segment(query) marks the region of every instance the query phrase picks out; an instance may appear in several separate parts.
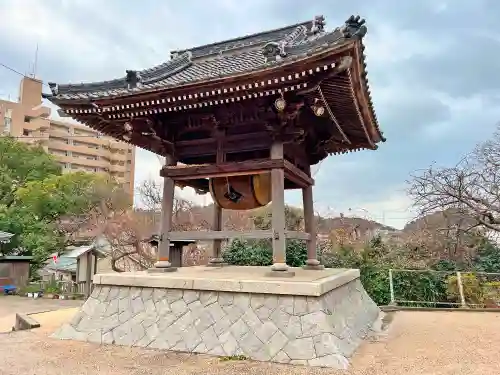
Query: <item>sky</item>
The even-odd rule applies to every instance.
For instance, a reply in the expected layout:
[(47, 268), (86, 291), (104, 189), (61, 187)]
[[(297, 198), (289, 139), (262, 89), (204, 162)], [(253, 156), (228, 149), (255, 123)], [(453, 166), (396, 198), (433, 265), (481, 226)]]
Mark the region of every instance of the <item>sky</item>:
[[(500, 13), (500, 2), (492, 0), (421, 0), (417, 1), (367, 0), (336, 1), (258, 0), (247, 1), (219, 0), (143, 0), (139, 2), (130, 0), (0, 0), (0, 62), (24, 73), (32, 73), (35, 53), (38, 44), (36, 76), (46, 82), (69, 83), (105, 80), (123, 76), (126, 69), (140, 70), (168, 61), (170, 50), (182, 49), (306, 21), (317, 15), (325, 15), (328, 30), (340, 26), (352, 14), (366, 18), (368, 32), (365, 38), (368, 76), (376, 113), (387, 140), (375, 151), (363, 151), (341, 156), (332, 156), (313, 169), (315, 181), (314, 198), (316, 210), (322, 214), (335, 215), (340, 213), (368, 218), (399, 228), (414, 217), (410, 199), (406, 196), (407, 182), (411, 174), (434, 163), (441, 166), (453, 165), (478, 142), (487, 139), (493, 132), (500, 118), (500, 32), (497, 26)], [(151, 177), (157, 179), (160, 163), (154, 154), (139, 149), (136, 162), (136, 184)], [(0, 66), (0, 97), (16, 99), (20, 76)], [(180, 195), (197, 203), (209, 203), (209, 198), (197, 196), (186, 188)], [(301, 206), (300, 191), (287, 192), (286, 203)]]

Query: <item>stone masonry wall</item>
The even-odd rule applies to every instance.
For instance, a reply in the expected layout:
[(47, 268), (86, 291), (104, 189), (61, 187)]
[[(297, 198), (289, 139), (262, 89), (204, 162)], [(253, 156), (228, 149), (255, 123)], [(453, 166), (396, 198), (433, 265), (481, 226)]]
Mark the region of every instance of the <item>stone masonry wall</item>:
[(167, 350), (202, 353), (220, 356), (243, 355), (254, 360), (327, 367), (346, 368), (349, 364), (348, 360), (378, 318), (380, 311), (357, 279), (320, 297), (315, 297), (219, 292), (96, 285), (92, 294), (70, 323), (64, 324), (53, 336), (62, 339), (72, 339), (97, 343), (125, 345)]

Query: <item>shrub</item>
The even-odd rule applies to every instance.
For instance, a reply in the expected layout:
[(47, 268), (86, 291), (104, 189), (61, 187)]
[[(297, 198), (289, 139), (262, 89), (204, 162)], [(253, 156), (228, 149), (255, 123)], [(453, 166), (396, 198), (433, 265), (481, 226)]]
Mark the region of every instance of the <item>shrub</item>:
[(484, 302), (486, 306), (487, 307), (500, 307), (500, 282), (498, 281), (491, 281), (493, 282), (488, 282), (484, 284), (483, 291)]
[(447, 292), (446, 274), (443, 274), (431, 272), (393, 272), (393, 279), (395, 294), (397, 300), (416, 301), (428, 302), (426, 303), (412, 303), (413, 306), (422, 306), (426, 307), (441, 306), (448, 300), (446, 290)]
[[(267, 266), (273, 264), (272, 247), (270, 240), (247, 240), (235, 239), (225, 250), (223, 254), (224, 261), (233, 265), (258, 266)], [(286, 244), (286, 262), (289, 266), (298, 267), (304, 265), (307, 259), (307, 249), (304, 241), (296, 240), (288, 240)]]
[[(462, 273), (461, 276), (464, 298), (467, 303), (473, 304), (482, 305), (484, 300), (482, 287), (480, 281), (474, 274), (470, 273)], [(454, 275), (447, 278), (447, 294), (449, 299), (457, 303), (461, 302), (457, 277), (458, 276)]]

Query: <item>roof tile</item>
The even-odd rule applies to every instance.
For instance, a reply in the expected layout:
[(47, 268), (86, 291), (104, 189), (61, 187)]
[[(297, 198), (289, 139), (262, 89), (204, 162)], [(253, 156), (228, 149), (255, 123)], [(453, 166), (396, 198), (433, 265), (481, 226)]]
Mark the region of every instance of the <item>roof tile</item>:
[[(314, 22), (305, 22), (279, 29), (222, 42), (181, 51), (172, 52), (172, 59), (158, 66), (134, 72), (142, 84), (134, 87), (127, 82), (127, 77), (107, 81), (74, 85), (70, 84), (56, 86), (51, 84), (53, 95), (45, 96), (57, 103), (61, 100), (100, 98), (111, 96), (120, 96), (144, 90), (173, 87), (186, 84), (229, 76), (263, 69), (286, 63), (305, 56), (312, 55), (322, 50), (349, 39), (362, 37), (366, 31), (366, 27), (362, 24), (352, 22), (352, 16), (344, 26), (326, 33), (321, 26), (317, 31), (313, 30)], [(270, 43), (274, 43), (280, 51), (281, 59), (267, 58), (263, 53), (262, 47)], [(361, 27), (363, 32), (359, 33)]]

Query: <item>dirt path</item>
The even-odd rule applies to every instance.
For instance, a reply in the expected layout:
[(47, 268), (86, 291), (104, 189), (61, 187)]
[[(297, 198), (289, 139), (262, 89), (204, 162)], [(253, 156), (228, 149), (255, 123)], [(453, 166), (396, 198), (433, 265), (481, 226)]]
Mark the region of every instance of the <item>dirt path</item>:
[(200, 355), (180, 354), (114, 346), (101, 346), (78, 342), (60, 341), (48, 338), (44, 330), (34, 330), (0, 335), (0, 362), (2, 375), (49, 375), (69, 374), (76, 375), (94, 373), (109, 375), (170, 374), (174, 375), (201, 374), (233, 375), (241, 373), (246, 375), (263, 374), (297, 375), (302, 374), (386, 375), (419, 374), (445, 375), (458, 374), (477, 375), (500, 373), (500, 363), (497, 358), (500, 351), (500, 314), (490, 313), (428, 312), (399, 312), (395, 316), (386, 337), (381, 341), (364, 344), (356, 354), (350, 371), (344, 372), (325, 369), (286, 366), (248, 361), (233, 361), (223, 362), (216, 358)]

